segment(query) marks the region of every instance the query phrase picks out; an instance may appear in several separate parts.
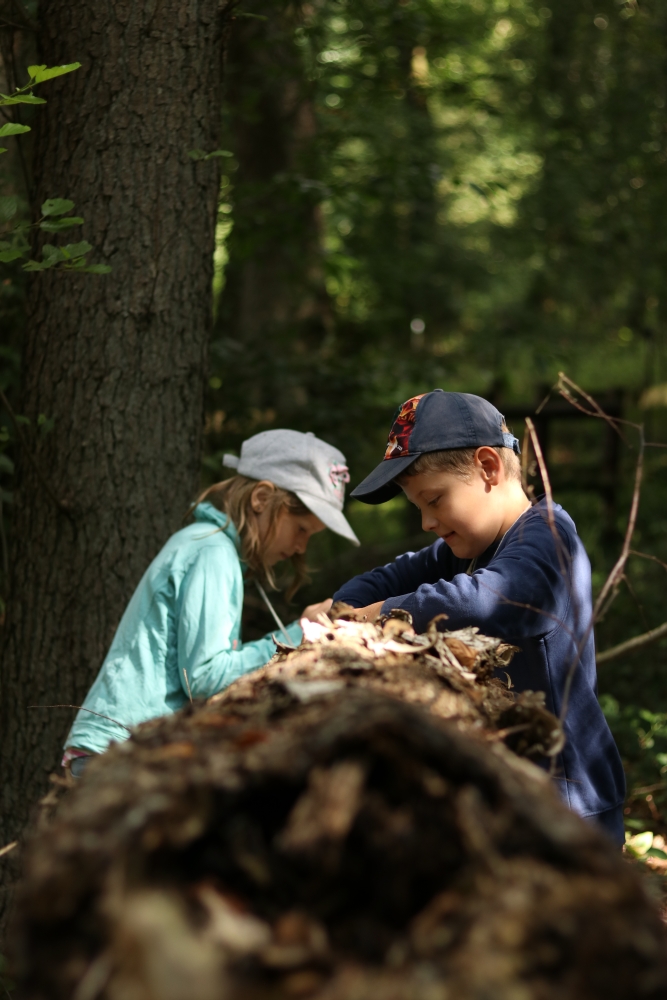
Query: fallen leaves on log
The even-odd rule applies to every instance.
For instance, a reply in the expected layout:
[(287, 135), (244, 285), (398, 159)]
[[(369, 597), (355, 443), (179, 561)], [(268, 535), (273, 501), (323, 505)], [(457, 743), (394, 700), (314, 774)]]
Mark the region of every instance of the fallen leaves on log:
[(137, 727), (130, 739), (94, 761), (29, 846), (16, 920), (16, 971), (22, 996), (29, 1000), (276, 1000), (293, 997), (339, 1000), (657, 1000), (667, 995), (667, 966), (663, 927), (633, 870), (597, 830), (565, 810), (544, 772), (508, 749), (507, 721), (521, 718), (522, 751), (536, 756), (538, 746), (557, 753), (561, 731), (536, 698), (517, 696), (491, 674), (512, 651), (474, 632), (414, 634), (408, 621), (390, 619), (381, 626), (344, 622), (306, 629), (306, 642), (210, 701)]

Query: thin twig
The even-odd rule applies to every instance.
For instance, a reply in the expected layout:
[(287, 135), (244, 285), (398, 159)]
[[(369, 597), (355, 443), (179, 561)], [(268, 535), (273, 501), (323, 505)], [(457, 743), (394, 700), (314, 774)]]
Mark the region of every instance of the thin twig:
[(558, 382), (551, 387), (551, 388), (547, 394), (535, 410), (534, 415), (536, 416), (540, 414), (551, 398), (554, 391), (558, 389)]
[(66, 505), (56, 497), (47, 481), (44, 477), (25, 439), (19, 422), (7, 398), (2, 390), (0, 390), (0, 400), (6, 409), (11, 419), (26, 457), (32, 466), (39, 480), (50, 498), (61, 511), (74, 523), (72, 513)]
[(667, 621), (661, 625), (651, 630), (608, 649), (597, 654), (596, 659), (598, 665), (606, 663), (612, 660), (642, 648), (654, 642), (667, 635)]
[(639, 425), (640, 438), (639, 451), (635, 473), (635, 481), (628, 523), (620, 556), (611, 571), (594, 605), (594, 621), (598, 622), (606, 610), (605, 603), (609, 595), (613, 593), (623, 575), (625, 566), (631, 550), (631, 543), (635, 528), (637, 519), (643, 474), (644, 442), (643, 426)]
[(274, 608), (264, 589), (257, 579), (255, 583), (261, 597), (278, 626), (282, 632), (288, 644), (292, 649), (296, 648), (290, 636), (280, 618)]
[(14, 841), (6, 845), (0, 849), (0, 857), (1, 857), (9, 853), (18, 846), (18, 841)]
[(660, 559), (656, 556), (651, 554), (644, 553), (636, 550), (631, 549), (628, 555), (634, 556), (656, 562), (664, 569), (667, 570), (667, 563)]
[[(625, 438), (617, 425), (629, 426), (638, 429), (640, 425), (620, 417), (612, 417), (603, 410), (594, 398), (561, 372), (559, 374), (558, 391), (574, 408), (589, 416), (601, 419), (608, 423), (625, 442)], [(569, 390), (571, 388), (591, 404), (592, 410), (588, 410), (576, 400)]]
[(524, 431), (524, 436), (521, 454), (521, 468), (522, 486), (529, 499), (533, 500), (534, 496), (534, 488), (528, 483), (529, 465), (529, 455), (530, 435), (528, 426), (526, 425)]
[(26, 706), (30, 709), (43, 709), (66, 708), (71, 708), (86, 712), (107, 720), (119, 726), (129, 732), (132, 732), (131, 728), (113, 718), (86, 708), (84, 707), (71, 704), (55, 704), (53, 705), (32, 705)]
[(554, 512), (554, 501), (549, 476), (539, 440), (532, 419), (527, 416), (526, 423), (544, 487), (547, 507), (547, 516), (549, 524), (556, 546), (561, 574), (565, 575), (567, 567), (563, 558), (562, 541), (557, 529)]
[(628, 798), (632, 799), (639, 795), (649, 794), (655, 791), (665, 789), (665, 782), (662, 781), (658, 783), (640, 788), (634, 789), (630, 792)]
[(187, 690), (189, 697), (190, 703), (193, 704), (193, 699), (192, 695), (189, 681), (187, 673), (184, 667), (183, 669), (183, 673), (185, 680)]

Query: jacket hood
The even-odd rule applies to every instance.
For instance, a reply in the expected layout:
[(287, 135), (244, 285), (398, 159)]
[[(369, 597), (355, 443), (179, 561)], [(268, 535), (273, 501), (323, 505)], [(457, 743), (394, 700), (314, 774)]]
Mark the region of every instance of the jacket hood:
[(236, 527), (227, 514), (221, 511), (209, 502), (203, 502), (197, 505), (192, 515), (195, 521), (202, 523), (208, 523), (214, 525), (225, 533), (234, 543), (239, 550), (239, 536)]

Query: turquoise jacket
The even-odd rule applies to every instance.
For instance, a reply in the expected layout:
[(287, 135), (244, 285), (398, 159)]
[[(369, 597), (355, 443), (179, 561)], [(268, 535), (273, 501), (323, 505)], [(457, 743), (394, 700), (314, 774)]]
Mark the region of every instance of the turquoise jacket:
[[(146, 720), (178, 710), (189, 700), (188, 683), (193, 698), (211, 697), (243, 675), (264, 665), (277, 649), (271, 636), (244, 644), (241, 640), (241, 619), (244, 591), (244, 566), (240, 559), (238, 533), (226, 516), (209, 503), (201, 503), (194, 511), (195, 522), (172, 536), (144, 574), (122, 618), (109, 651), (99, 673), (84, 702), (84, 707), (130, 727)], [(112, 741), (126, 740), (129, 731), (111, 721), (79, 710), (65, 745), (102, 753)], [(303, 635), (296, 621), (286, 629), (297, 646)]]

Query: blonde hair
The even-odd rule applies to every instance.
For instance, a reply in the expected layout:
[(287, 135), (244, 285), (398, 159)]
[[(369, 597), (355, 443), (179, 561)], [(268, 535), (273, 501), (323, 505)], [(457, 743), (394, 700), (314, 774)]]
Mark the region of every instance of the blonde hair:
[[(278, 589), (273, 567), (266, 565), (264, 554), (267, 543), (271, 541), (275, 533), (279, 514), (284, 511), (292, 515), (302, 515), (312, 513), (295, 494), (267, 482), (264, 486), (266, 493), (266, 505), (269, 515), (269, 529), (266, 538), (260, 537), (257, 513), (252, 508), (252, 494), (259, 481), (242, 475), (235, 475), (230, 478), (209, 487), (199, 496), (190, 509), (190, 515), (199, 503), (208, 502), (227, 515), (236, 528), (241, 542), (241, 555), (252, 574), (272, 589)], [(297, 553), (291, 557), (293, 576), (284, 590), (288, 601), (303, 584), (309, 580), (305, 557)]]
[[(425, 473), (444, 472), (451, 473), (464, 480), (470, 479), (474, 462), (474, 458), (477, 448), (462, 448), (429, 452), (421, 455), (395, 479), (399, 484), (401, 479)], [(522, 481), (520, 459), (511, 448), (499, 446), (492, 446), (501, 459), (508, 479)]]

